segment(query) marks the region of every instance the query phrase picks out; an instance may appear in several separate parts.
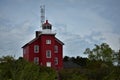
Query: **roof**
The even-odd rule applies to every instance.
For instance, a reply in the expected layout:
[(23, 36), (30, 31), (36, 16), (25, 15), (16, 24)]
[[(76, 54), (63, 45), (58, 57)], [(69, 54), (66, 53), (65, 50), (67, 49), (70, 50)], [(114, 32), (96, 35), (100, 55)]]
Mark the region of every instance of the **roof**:
[(47, 25), (52, 26), (48, 21), (47, 19), (46, 22), (42, 25), (45, 26), (49, 26)]
[[(37, 39), (41, 36), (37, 37), (27, 43), (23, 46), (21, 47), (23, 48), (29, 44), (30, 44), (37, 40)], [(55, 36), (55, 40), (62, 45), (64, 45), (64, 43), (57, 38)], [(53, 35), (53, 34), (52, 33), (52, 35)]]
[(71, 61), (64, 61), (63, 64), (64, 68), (80, 68), (81, 66)]
[(29, 44), (30, 44), (36, 40), (38, 39), (36, 38), (34, 38), (34, 39), (30, 41), (23, 46), (21, 47), (23, 48)]
[(65, 44), (57, 38), (55, 36), (55, 40), (59, 43), (63, 45)]

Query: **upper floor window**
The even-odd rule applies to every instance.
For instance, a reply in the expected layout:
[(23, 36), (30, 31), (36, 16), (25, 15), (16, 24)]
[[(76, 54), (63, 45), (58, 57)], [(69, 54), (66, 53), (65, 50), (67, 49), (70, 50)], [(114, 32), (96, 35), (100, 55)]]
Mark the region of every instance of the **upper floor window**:
[(34, 57), (34, 62), (35, 64), (39, 64), (39, 57)]
[(46, 50), (46, 58), (51, 58), (51, 50)]
[(39, 53), (39, 45), (34, 45), (34, 53)]
[(58, 53), (58, 46), (56, 44), (54, 47), (54, 52), (57, 53)]
[(46, 40), (46, 44), (51, 44), (51, 40)]

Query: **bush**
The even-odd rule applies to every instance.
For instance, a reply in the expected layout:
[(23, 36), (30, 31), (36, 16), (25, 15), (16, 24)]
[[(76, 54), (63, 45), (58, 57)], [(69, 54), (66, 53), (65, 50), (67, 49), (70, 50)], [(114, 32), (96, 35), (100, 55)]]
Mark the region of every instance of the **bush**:
[(19, 60), (15, 60), (13, 59), (8, 61), (10, 62), (5, 62), (7, 61), (0, 63), (0, 80), (54, 80), (56, 76), (56, 74), (55, 70), (54, 70), (50, 68), (40, 66), (32, 63), (28, 62), (21, 58), (17, 59)]

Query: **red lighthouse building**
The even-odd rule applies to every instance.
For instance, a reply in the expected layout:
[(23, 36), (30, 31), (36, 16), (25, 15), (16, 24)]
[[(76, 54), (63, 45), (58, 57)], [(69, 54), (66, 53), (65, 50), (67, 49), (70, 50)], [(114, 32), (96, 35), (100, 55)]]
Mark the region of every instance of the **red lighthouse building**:
[(64, 43), (55, 37), (56, 33), (52, 32), (52, 26), (49, 22), (48, 24), (48, 20), (46, 20), (46, 21), (42, 26), (42, 31), (36, 31), (36, 37), (32, 40), (26, 44), (22, 47), (23, 49), (23, 58), (31, 62), (33, 62), (42, 66), (52, 67), (53, 68), (59, 70), (63, 68), (63, 62), (62, 58), (63, 54), (63, 47)]

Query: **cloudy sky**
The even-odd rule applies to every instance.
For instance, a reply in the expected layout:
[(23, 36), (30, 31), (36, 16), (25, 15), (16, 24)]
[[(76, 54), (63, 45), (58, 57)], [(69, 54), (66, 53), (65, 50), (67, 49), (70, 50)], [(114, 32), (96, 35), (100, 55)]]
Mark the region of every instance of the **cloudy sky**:
[(18, 57), (22, 56), (22, 49), (21, 47), (26, 43), (33, 39), (36, 35), (34, 34), (36, 30), (41, 30), (40, 25), (40, 5), (45, 5), (46, 9), (46, 16), (45, 16), (53, 26), (53, 30), (57, 33), (56, 37), (65, 43), (64, 48), (64, 55), (75, 56), (86, 56), (82, 54), (86, 48), (93, 48), (95, 43), (96, 44), (100, 44), (104, 42), (108, 43), (111, 47), (112, 49), (117, 51), (119, 49), (120, 45), (119, 41), (120, 37), (120, 0), (0, 0), (0, 56), (10, 55)]

